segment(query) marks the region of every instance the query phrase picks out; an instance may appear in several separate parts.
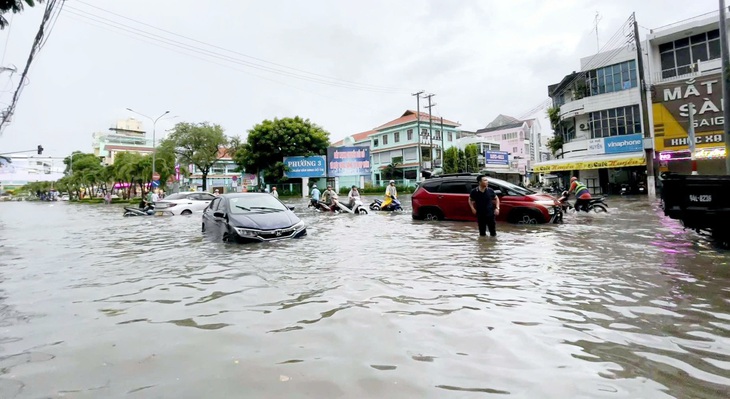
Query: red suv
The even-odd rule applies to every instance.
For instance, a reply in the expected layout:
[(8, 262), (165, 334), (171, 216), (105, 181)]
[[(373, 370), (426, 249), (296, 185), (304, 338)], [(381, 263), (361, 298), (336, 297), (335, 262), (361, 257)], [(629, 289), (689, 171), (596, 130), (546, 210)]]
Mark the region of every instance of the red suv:
[[(468, 201), (470, 191), (478, 186), (477, 174), (448, 174), (431, 178), (422, 182), (412, 196), (412, 215), (414, 219), (436, 220), (447, 219), (455, 220), (476, 221), (476, 216), (472, 214)], [(493, 189), (500, 200), (500, 212), (496, 220), (524, 224), (549, 223), (557, 223), (562, 221), (562, 211), (559, 203), (554, 197), (527, 189), (499, 179), (488, 177), (489, 187)]]

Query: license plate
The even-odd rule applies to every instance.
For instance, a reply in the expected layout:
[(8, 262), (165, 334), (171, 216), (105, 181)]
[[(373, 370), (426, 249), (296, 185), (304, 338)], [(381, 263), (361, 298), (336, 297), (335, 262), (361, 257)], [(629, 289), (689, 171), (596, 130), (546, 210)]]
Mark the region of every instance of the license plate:
[(158, 211), (154, 214), (156, 214), (156, 216), (163, 216), (164, 214), (164, 212), (160, 211)]
[(689, 195), (689, 201), (695, 203), (707, 203), (712, 202), (712, 195)]

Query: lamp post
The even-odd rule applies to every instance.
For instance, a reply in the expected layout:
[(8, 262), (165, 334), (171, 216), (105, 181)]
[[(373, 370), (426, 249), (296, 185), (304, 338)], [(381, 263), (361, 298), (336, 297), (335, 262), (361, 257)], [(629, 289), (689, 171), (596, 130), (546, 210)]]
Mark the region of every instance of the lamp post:
[(136, 114), (144, 117), (152, 121), (153, 125), (152, 161), (152, 174), (154, 175), (156, 171), (156, 146), (155, 142), (156, 138), (156, 129), (155, 131), (157, 121), (166, 115), (170, 113), (170, 111), (166, 111), (161, 115), (155, 119), (148, 116), (135, 111), (130, 108), (125, 108), (129, 111)]

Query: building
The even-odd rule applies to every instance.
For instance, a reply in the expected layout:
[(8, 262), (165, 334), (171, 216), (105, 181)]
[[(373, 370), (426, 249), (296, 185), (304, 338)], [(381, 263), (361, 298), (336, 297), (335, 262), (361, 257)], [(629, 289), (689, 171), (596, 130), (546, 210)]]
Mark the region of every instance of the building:
[[(388, 180), (383, 176), (388, 174), (389, 165), (396, 165), (398, 175), (395, 179), (406, 185), (411, 185), (420, 180), (421, 170), (429, 170), (440, 166), (444, 150), (454, 146), (461, 135), (459, 123), (433, 116), (429, 124), (429, 114), (408, 110), (399, 117), (373, 129), (375, 133), (369, 133), (372, 173), (372, 180), (374, 184), (381, 184), (383, 180)], [(419, 158), (419, 147), (421, 151)]]
[(498, 143), (501, 150), (509, 153), (510, 157), (510, 168), (518, 172), (523, 179), (528, 175), (536, 158), (537, 154), (535, 148), (539, 149), (539, 143), (534, 144), (531, 139), (533, 137), (539, 137), (541, 128), (538, 119), (519, 120), (510, 116), (500, 114), (490, 123), (485, 128), (475, 131), (478, 136), (483, 137), (492, 142)]
[[(232, 157), (228, 154), (226, 149), (219, 149), (218, 157), (218, 161), (212, 166), (206, 179), (207, 183), (206, 185), (208, 192), (217, 189), (221, 192), (236, 191), (242, 182), (240, 180), (242, 174), (239, 170), (239, 166), (233, 161)], [(188, 165), (189, 176), (188, 177), (188, 187), (194, 191), (202, 190), (203, 183), (202, 174), (200, 170), (193, 164)]]
[(66, 168), (63, 157), (53, 157), (38, 155), (14, 155), (12, 156), (0, 157), (0, 192), (21, 187), (32, 182), (56, 181), (64, 177), (64, 172)]
[(690, 103), (694, 107), (693, 120), (695, 135), (697, 167), (698, 174), (725, 174), (725, 152), (722, 84), (721, 79), (721, 53), (718, 13), (708, 14), (652, 30), (647, 36), (647, 62), (651, 80), (652, 110), (657, 173), (668, 171), (684, 174), (691, 174), (691, 167), (688, 135)]
[(559, 83), (548, 86), (548, 93), (559, 113), (558, 130), (554, 133), (563, 139), (562, 150), (555, 153), (558, 159), (535, 163), (533, 169), (535, 173), (556, 174), (566, 186), (570, 175), (576, 175), (595, 195), (619, 190), (621, 184), (643, 182), (646, 178), (646, 164), (643, 148), (644, 128), (641, 115), (641, 94), (638, 86), (637, 55), (635, 49), (625, 46), (581, 59), (581, 72), (574, 72), (566, 76)]
[(133, 152), (143, 154), (152, 154), (153, 146), (152, 140), (146, 138), (146, 133), (143, 129), (142, 122), (133, 118), (117, 121), (114, 126), (110, 127), (108, 132), (98, 132), (93, 134), (93, 151), (96, 156), (102, 157), (102, 161), (106, 166), (114, 163), (115, 155), (120, 152)]
[[(371, 136), (378, 133), (375, 129), (363, 132), (354, 134), (336, 142), (332, 143), (330, 147), (362, 147), (370, 149), (371, 142), (370, 137)], [(353, 185), (360, 187), (364, 187), (365, 184), (372, 184), (372, 173), (368, 174), (356, 174), (345, 176), (329, 177), (330, 183), (339, 189), (341, 187), (349, 187)], [(370, 154), (370, 159), (368, 159), (372, 167), (372, 154)], [(328, 163), (332, 161), (332, 159), (328, 159)]]

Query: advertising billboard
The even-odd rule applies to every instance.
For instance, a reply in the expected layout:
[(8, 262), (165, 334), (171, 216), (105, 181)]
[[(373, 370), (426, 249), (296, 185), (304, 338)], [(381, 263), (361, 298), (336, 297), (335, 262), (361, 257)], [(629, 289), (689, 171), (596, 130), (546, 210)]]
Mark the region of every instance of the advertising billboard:
[(604, 138), (604, 148), (605, 154), (613, 154), (631, 152), (638, 152), (643, 151), (643, 135), (639, 133), (630, 135), (613, 136)]
[(504, 151), (496, 151), (486, 150), (485, 153), (485, 164), (490, 165), (509, 165), (509, 153)]
[(289, 178), (318, 177), (326, 177), (326, 161), (325, 156), (312, 156), (308, 157), (302, 156), (292, 156), (290, 157), (284, 157), (283, 162), (287, 168), (283, 175)]
[(371, 173), (370, 154), (369, 148), (365, 147), (329, 147), (327, 151), (327, 172), (329, 177), (369, 175)]

